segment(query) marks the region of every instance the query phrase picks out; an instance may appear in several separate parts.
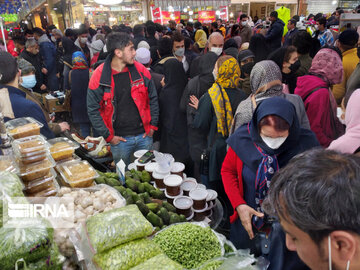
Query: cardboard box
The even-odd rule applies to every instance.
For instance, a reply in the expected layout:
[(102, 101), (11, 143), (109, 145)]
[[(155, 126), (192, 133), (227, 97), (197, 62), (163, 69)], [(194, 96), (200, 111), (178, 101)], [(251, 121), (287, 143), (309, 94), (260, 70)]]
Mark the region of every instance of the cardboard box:
[(70, 111), (69, 101), (68, 103), (67, 101), (67, 97), (65, 97), (65, 99), (63, 103), (61, 104), (59, 101), (59, 99), (51, 96), (46, 96), (45, 101), (45, 107), (48, 111), (49, 113), (56, 112), (63, 112)]

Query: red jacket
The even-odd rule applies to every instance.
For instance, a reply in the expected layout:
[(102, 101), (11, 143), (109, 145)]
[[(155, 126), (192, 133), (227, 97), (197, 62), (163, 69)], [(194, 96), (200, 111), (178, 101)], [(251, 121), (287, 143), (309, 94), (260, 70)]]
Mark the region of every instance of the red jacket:
[[(111, 58), (108, 57), (103, 65), (102, 63), (94, 72), (90, 80), (87, 98), (88, 115), (93, 126), (99, 134), (105, 138), (107, 142), (110, 142), (114, 136), (113, 124), (116, 118), (116, 108), (113, 103), (114, 99), (114, 90), (115, 84), (112, 76), (119, 73), (111, 68)], [(127, 66), (122, 72), (128, 72), (130, 77), (131, 85), (131, 95), (138, 109), (146, 133), (150, 133), (150, 129), (157, 130), (157, 127), (159, 115), (159, 109), (156, 89), (151, 77), (150, 72), (141, 64), (135, 61), (135, 64), (131, 66)]]
[(234, 209), (234, 214), (230, 218), (231, 223), (235, 222), (238, 217), (237, 210), (236, 212), (236, 207), (242, 204), (246, 204), (246, 203), (243, 197), (244, 193), (243, 188), (243, 181), (242, 177), (243, 163), (230, 146), (227, 153), (227, 154), (222, 165), (221, 174), (224, 187), (226, 193)]

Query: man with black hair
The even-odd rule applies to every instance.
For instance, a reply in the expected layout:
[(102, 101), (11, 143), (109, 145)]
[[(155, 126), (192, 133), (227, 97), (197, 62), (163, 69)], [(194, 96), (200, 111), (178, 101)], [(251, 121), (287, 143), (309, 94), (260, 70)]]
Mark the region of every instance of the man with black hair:
[(285, 36), (283, 46), (286, 47), (292, 45), (292, 40), (294, 36), (295, 36), (298, 31), (298, 28), (297, 30), (296, 25), (297, 21), (294, 19), (290, 19), (288, 22), (287, 27), (288, 31)]
[(14, 37), (13, 40), (15, 47), (16, 50), (20, 55), (21, 53), (25, 48), (25, 44), (26, 40), (24, 37), (20, 36), (21, 37)]
[(314, 149), (303, 153), (295, 157), (273, 177), (267, 197), (262, 205), (267, 214), (278, 218), (286, 235), (286, 246), (291, 251), (296, 251), (301, 260), (312, 270), (332, 269), (336, 270), (347, 269), (360, 269), (360, 216), (358, 212), (360, 208), (360, 157), (353, 155), (347, 155), (328, 150)]
[(277, 11), (273, 11), (270, 15), (271, 26), (265, 36), (266, 41), (270, 50), (271, 51), (275, 51), (276, 49), (281, 47), (282, 38), (285, 25), (283, 21), (278, 18), (278, 14)]
[(159, 73), (164, 75), (165, 73), (163, 66), (167, 60), (174, 58), (175, 58), (173, 54), (173, 42), (171, 38), (167, 37), (163, 37), (163, 38), (159, 40), (158, 45), (158, 55), (160, 59), (158, 61), (154, 66), (153, 68), (155, 72)]
[(340, 34), (337, 41), (337, 46), (342, 53), (342, 61), (344, 72), (343, 81), (339, 84), (333, 85), (332, 91), (337, 102), (340, 106), (342, 100), (345, 95), (346, 91), (346, 86), (349, 79), (356, 67), (359, 62), (359, 58), (357, 55), (357, 43), (359, 39), (359, 35), (356, 30), (351, 29), (347, 29)]
[(334, 38), (333, 35), (329, 29), (327, 29), (326, 25), (327, 23), (326, 18), (322, 17), (318, 19), (317, 18), (315, 27), (317, 31), (315, 35), (316, 35), (320, 42), (321, 47), (322, 47), (326, 46), (324, 45), (333, 46), (334, 42)]
[(47, 88), (51, 91), (55, 91), (59, 90), (59, 83), (58, 79), (56, 75), (57, 70), (56, 69), (56, 49), (55, 45), (51, 42), (46, 34), (42, 29), (38, 28), (34, 28), (33, 31), (35, 40), (38, 42), (40, 49), (40, 55), (43, 61), (44, 67), (42, 71), (47, 77)]
[(133, 30), (134, 40), (133, 40), (135, 49), (136, 51), (138, 44), (142, 41), (146, 41), (145, 34), (145, 26), (142, 24), (138, 24), (134, 26)]
[(25, 39), (33, 38), (33, 31), (29, 29), (27, 29), (24, 31), (24, 35)]
[(87, 44), (88, 43), (88, 39), (89, 31), (84, 27), (80, 27), (78, 30), (78, 37), (75, 42), (75, 45), (82, 51), (85, 56), (89, 64), (91, 60), (90, 57), (90, 50)]
[(87, 98), (87, 106), (89, 118), (93, 126), (99, 135), (103, 136), (111, 145), (111, 149), (115, 163), (119, 162), (122, 158), (127, 166), (131, 157), (134, 152), (141, 149), (146, 149), (150, 150), (152, 146), (152, 136), (157, 129), (159, 114), (159, 108), (156, 90), (149, 71), (141, 64), (134, 60), (136, 53), (130, 35), (123, 33), (112, 33), (108, 37), (106, 44), (109, 54), (105, 62), (98, 67), (94, 72), (90, 80)]
[(170, 20), (169, 23), (169, 27), (171, 31), (176, 31), (176, 22), (174, 20)]
[(310, 34), (305, 30), (299, 30), (294, 36), (294, 37), (292, 41), (292, 45), (296, 47), (298, 55), (298, 59), (300, 62), (300, 66), (298, 70), (296, 72), (296, 77), (307, 75), (312, 63), (312, 59), (309, 54), (312, 44), (312, 38)]
[(156, 32), (156, 26), (154, 25), (150, 25), (146, 27), (147, 36), (146, 41), (149, 45), (150, 47), (157, 46), (157, 43), (158, 41), (155, 36)]
[(185, 27), (189, 34), (191, 39), (194, 40), (194, 24), (191, 22), (187, 22), (186, 27)]
[(243, 14), (240, 16), (239, 31), (240, 35), (242, 42), (242, 43), (249, 42), (251, 42), (250, 41), (252, 34), (252, 30), (248, 23), (248, 16), (247, 14)]
[(185, 71), (185, 73), (189, 70), (189, 66), (190, 66), (185, 55), (185, 40), (184, 36), (179, 33), (180, 32), (175, 32), (172, 37), (173, 46), (172, 47), (173, 54), (177, 59), (177, 60), (183, 64), (183, 67)]
[(44, 125), (39, 132), (48, 139), (55, 137), (48, 125), (43, 112), (39, 106), (35, 103), (31, 101), (26, 99), (26, 94), (19, 89), (20, 71), (19, 73), (18, 65), (15, 58), (7, 52), (0, 52), (0, 105), (1, 103), (0, 111), (4, 116), (5, 121), (17, 118), (26, 117), (32, 117)]

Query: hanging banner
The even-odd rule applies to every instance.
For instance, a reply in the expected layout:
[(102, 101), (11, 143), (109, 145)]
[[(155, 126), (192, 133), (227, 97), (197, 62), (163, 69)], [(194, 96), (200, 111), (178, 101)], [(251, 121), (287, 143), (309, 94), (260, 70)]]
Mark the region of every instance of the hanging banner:
[(215, 11), (199, 11), (198, 14), (198, 21), (202, 23), (206, 23), (205, 24), (214, 22), (216, 20), (216, 16)]
[(174, 19), (176, 23), (179, 24), (180, 22), (181, 16), (181, 12), (179, 11), (175, 11), (173, 12), (174, 16), (174, 17), (173, 21)]
[(177, 24), (180, 23), (180, 18), (181, 14), (180, 11), (168, 12), (170, 11), (161, 11), (162, 19), (162, 24), (168, 24), (170, 20), (174, 20)]
[(163, 24), (162, 19), (161, 13), (162, 15), (161, 8), (159, 7), (157, 8), (151, 8), (152, 10), (152, 19), (154, 23), (156, 23)]
[(228, 21), (228, 7), (226, 6), (221, 6), (219, 7), (220, 11), (220, 19), (222, 19), (224, 21)]

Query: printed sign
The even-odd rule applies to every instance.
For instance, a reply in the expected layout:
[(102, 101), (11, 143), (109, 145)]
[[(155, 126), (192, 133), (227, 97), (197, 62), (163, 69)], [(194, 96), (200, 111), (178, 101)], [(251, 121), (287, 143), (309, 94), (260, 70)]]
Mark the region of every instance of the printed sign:
[(205, 24), (214, 22), (216, 20), (216, 16), (215, 11), (199, 11), (198, 14), (198, 21), (202, 23), (206, 23)]

